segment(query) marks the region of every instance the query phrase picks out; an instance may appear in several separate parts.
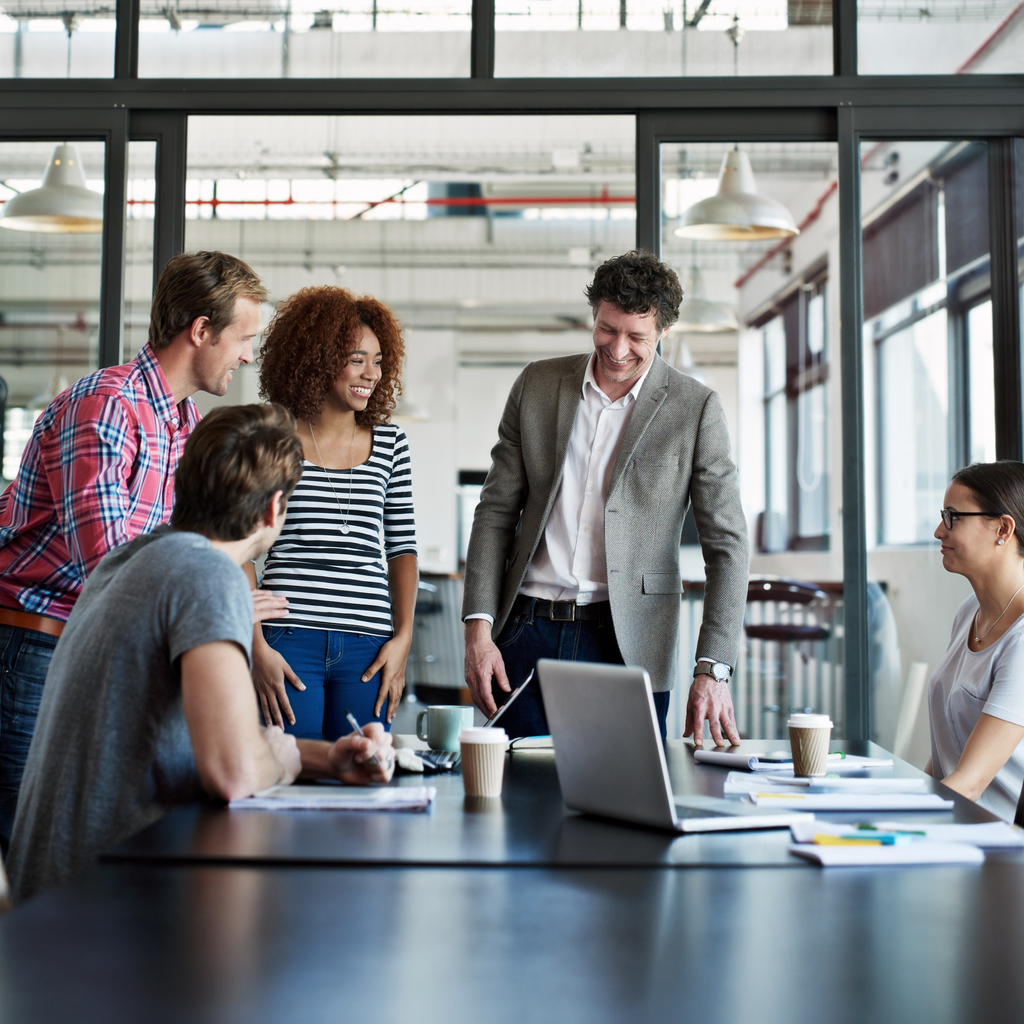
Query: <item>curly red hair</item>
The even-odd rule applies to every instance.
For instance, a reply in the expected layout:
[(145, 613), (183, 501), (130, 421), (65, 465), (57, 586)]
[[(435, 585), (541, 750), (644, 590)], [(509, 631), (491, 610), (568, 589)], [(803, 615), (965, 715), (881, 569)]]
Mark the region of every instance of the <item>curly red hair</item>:
[(381, 350), (381, 378), (371, 394), (366, 409), (355, 413), (359, 426), (370, 427), (388, 422), (401, 390), (400, 377), (405, 351), (400, 327), (394, 313), (384, 304), (369, 296), (357, 297), (348, 290), (334, 286), (320, 286), (301, 289), (280, 304), (264, 336), (260, 357), (260, 394), (265, 399), (283, 405), (297, 418), (309, 421), (318, 416), (349, 355), (356, 347), (364, 324), (377, 336)]

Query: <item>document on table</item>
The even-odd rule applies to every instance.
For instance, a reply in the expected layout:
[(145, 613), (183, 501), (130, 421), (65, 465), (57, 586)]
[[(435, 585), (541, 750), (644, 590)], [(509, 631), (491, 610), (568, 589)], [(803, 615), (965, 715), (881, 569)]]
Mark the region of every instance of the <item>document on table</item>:
[(367, 787), (280, 785), (260, 791), (250, 798), (230, 801), (229, 808), (244, 810), (329, 810), (352, 811), (425, 811), (436, 797), (436, 787), (393, 786), (389, 787)]
[[(752, 772), (793, 772), (792, 761), (763, 761), (755, 754), (751, 755), (714, 750), (704, 750), (699, 748), (694, 750), (694, 760), (700, 763), (705, 763)], [(871, 758), (853, 755), (839, 756), (830, 754), (828, 762), (828, 772), (845, 772), (878, 767), (891, 767), (894, 763), (892, 759)]]
[(978, 864), (984, 862), (985, 854), (978, 847), (962, 843), (923, 842), (883, 846), (792, 844), (789, 848), (790, 852), (824, 866), (873, 866), (956, 863), (961, 864)]
[(925, 792), (929, 783), (924, 778), (870, 778), (829, 776), (810, 778), (801, 778), (781, 773), (751, 775), (744, 772), (729, 772), (724, 787), (724, 795), (739, 795), (755, 793), (787, 794), (800, 789), (834, 792), (850, 792), (874, 794), (881, 793), (904, 793)]
[(822, 834), (866, 841), (871, 839), (874, 833), (889, 833), (905, 834), (917, 841), (927, 841), (943, 843), (961, 843), (989, 849), (1019, 849), (1024, 847), (1024, 830), (1002, 821), (966, 824), (949, 823), (943, 824), (878, 821), (870, 822), (871, 828), (859, 828), (855, 825), (815, 820), (795, 822), (791, 827), (792, 838), (799, 843), (812, 843), (816, 835)]
[(807, 792), (791, 791), (786, 793), (760, 791), (748, 793), (750, 801), (758, 806), (773, 807), (797, 810), (849, 812), (864, 811), (911, 811), (920, 810), (937, 811), (953, 809), (953, 802), (931, 793)]

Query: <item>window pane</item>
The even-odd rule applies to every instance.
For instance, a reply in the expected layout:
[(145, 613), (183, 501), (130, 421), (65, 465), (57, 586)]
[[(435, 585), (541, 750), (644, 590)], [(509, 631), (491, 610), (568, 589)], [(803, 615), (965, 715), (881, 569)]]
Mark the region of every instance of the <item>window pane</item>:
[(943, 309), (884, 340), (879, 349), (880, 406), (879, 440), (882, 471), (881, 487), (883, 499), (880, 542), (885, 545), (930, 542), (950, 474), (948, 428), (949, 399), (947, 317)]
[[(845, 686), (842, 679), (843, 557), (841, 544), (831, 542), (830, 529), (840, 518), (841, 495), (830, 469), (840, 459), (839, 423), (829, 421), (829, 411), (840, 407), (839, 376), (829, 372), (832, 341), (838, 334), (838, 307), (829, 303), (832, 286), (839, 287), (836, 242), (838, 226), (837, 152), (835, 143), (742, 142), (738, 144), (677, 142), (661, 144), (661, 254), (678, 271), (686, 292), (666, 358), (719, 392), (733, 443), (751, 545), (750, 576), (770, 586), (752, 587), (746, 611), (747, 629), (732, 687), (741, 736), (782, 738), (790, 709), (807, 708), (829, 713), (842, 736)], [(722, 205), (713, 203), (722, 161), (750, 160), (756, 192), (787, 210), (800, 234), (758, 239), (714, 227)], [(682, 617), (683, 663), (695, 649), (705, 566), (699, 545), (683, 543), (681, 559), (687, 585)], [(789, 601), (771, 586), (779, 577), (807, 585), (808, 605)], [(791, 639), (809, 626), (820, 639), (802, 645)]]
[(499, 77), (677, 76), (831, 74), (833, 70), (831, 0), (657, 0), (496, 0), (495, 74)]
[[(872, 714), (876, 741), (892, 750), (903, 678), (914, 664), (935, 667), (945, 653), (952, 618), (971, 589), (964, 577), (944, 571), (933, 535), (951, 474), (969, 461), (991, 436), (992, 376), (987, 144), (963, 140), (909, 141), (864, 142), (861, 147), (861, 201), (863, 222), (864, 346), (866, 543), (868, 548), (870, 661), (874, 703)], [(922, 769), (931, 755), (926, 722), (923, 718), (900, 755)], [(927, 594), (927, 615), (922, 614), (921, 594)]]
[(858, 69), (860, 74), (947, 74), (980, 73), (985, 74), (1024, 72), (1024, 48), (1021, 44), (1022, 11), (1017, 0), (858, 0)]
[(115, 0), (83, 0), (70, 4), (48, 0), (5, 0), (0, 7), (0, 78), (112, 78), (114, 66)]
[(132, 140), (129, 144), (126, 239), (125, 298), (125, 320), (123, 342), (123, 358), (132, 358), (147, 341), (153, 281), (153, 264), (156, 142)]
[(968, 334), (969, 431), (969, 462), (986, 462), (996, 460), (996, 444), (994, 410), (994, 377), (992, 317), (991, 300), (971, 308), (967, 316)]
[(200, 4), (143, 5), (139, 47), (140, 77), (312, 78), (466, 77), (470, 70), (471, 0), (420, 0), (415, 4), (381, 0), (265, 0), (261, 3), (241, 3), (236, 0), (208, 0)]
[[(35, 419), (55, 395), (97, 366), (102, 233), (63, 233), (13, 229), (0, 223), (0, 361), (4, 385), (0, 385), (0, 399), (6, 390), (6, 403), (0, 401), (0, 452), (3, 478), (14, 477)], [(56, 157), (54, 142), (0, 142), (0, 203), (6, 203), (14, 195), (41, 187), (43, 172)], [(99, 195), (103, 192), (104, 144), (96, 142), (78, 142), (72, 155), (65, 150), (63, 158), (81, 162), (87, 187)], [(5, 205), (4, 220), (15, 211)], [(101, 215), (101, 202), (96, 203), (97, 212)]]

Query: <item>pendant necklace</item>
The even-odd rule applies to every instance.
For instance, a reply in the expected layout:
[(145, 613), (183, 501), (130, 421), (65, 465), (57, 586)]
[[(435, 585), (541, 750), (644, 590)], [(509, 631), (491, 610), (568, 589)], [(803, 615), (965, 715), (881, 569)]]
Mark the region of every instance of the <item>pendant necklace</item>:
[[(347, 515), (343, 509), (338, 495), (319, 449), (311, 423), (309, 422), (310, 433), (319, 459), (330, 487), (336, 499), (342, 520), (339, 530), (344, 535), (350, 534), (350, 528)], [(355, 466), (349, 468), (349, 474), (347, 504), (351, 509), (352, 483), (352, 474)], [(355, 422), (354, 424), (350, 446), (350, 462), (354, 459)]]
[(975, 616), (974, 641), (976, 644), (980, 644), (984, 639), (992, 630), (1009, 608), (1015, 598), (1024, 588), (1024, 583), (1017, 590), (1011, 598), (1000, 614), (993, 622), (983, 635), (977, 636), (980, 623), (980, 606)]

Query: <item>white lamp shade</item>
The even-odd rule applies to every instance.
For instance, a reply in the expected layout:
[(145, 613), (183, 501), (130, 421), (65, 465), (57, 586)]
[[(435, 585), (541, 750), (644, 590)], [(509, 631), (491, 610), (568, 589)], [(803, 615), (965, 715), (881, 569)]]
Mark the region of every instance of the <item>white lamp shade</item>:
[(689, 277), (686, 293), (687, 297), (680, 306), (678, 318), (672, 329), (676, 332), (685, 333), (723, 333), (738, 330), (738, 319), (733, 309), (728, 305), (707, 300), (701, 273), (697, 267), (693, 267)]
[(103, 230), (103, 195), (87, 188), (77, 146), (62, 143), (55, 148), (44, 175), (42, 186), (19, 194), (7, 201), (0, 213), (0, 226), (15, 230), (55, 233), (95, 233)]
[(673, 232), (680, 237), (704, 240), (729, 240), (744, 241), (791, 237), (800, 233), (787, 207), (776, 201), (758, 194), (748, 154), (735, 149), (724, 156), (720, 170), (716, 194), (691, 206), (683, 213), (680, 226)]

